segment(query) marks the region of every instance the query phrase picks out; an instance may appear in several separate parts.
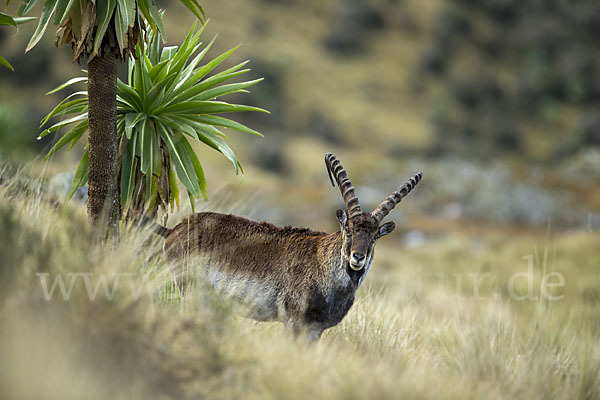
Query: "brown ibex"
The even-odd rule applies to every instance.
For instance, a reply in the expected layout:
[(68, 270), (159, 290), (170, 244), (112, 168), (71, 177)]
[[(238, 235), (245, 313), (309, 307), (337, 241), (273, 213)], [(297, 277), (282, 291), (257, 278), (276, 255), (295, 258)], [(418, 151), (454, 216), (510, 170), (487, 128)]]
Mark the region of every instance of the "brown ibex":
[(372, 265), (376, 240), (394, 231), (394, 222), (381, 223), (383, 219), (415, 186), (423, 176), (418, 173), (389, 196), (371, 213), (363, 212), (353, 187), (342, 165), (333, 154), (327, 153), (325, 161), (331, 182), (335, 186), (333, 175), (344, 199), (346, 210), (337, 210), (340, 231), (332, 233), (316, 232), (304, 228), (278, 227), (266, 222), (257, 222), (238, 216), (207, 212), (191, 215), (172, 229), (160, 227), (157, 232), (165, 238), (164, 252), (168, 260), (188, 259), (186, 264), (188, 268), (222, 293), (233, 298), (248, 307), (248, 316), (259, 321), (281, 321), (293, 335), (305, 333), (309, 342), (319, 339), (323, 331), (339, 323), (353, 304), (356, 291), (364, 280)]

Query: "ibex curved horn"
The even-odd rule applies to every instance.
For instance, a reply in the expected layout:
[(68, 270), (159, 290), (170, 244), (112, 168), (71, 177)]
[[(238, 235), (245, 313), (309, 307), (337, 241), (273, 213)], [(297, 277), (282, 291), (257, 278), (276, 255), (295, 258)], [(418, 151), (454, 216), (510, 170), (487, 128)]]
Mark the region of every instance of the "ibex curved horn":
[(353, 185), (349, 179), (345, 170), (339, 160), (331, 153), (327, 153), (325, 157), (325, 161), (331, 183), (335, 188), (335, 184), (333, 177), (334, 175), (349, 214), (349, 218), (351, 218), (362, 213), (359, 201), (355, 193)]
[(422, 173), (419, 172), (384, 200), (371, 214), (375, 218), (380, 222), (403, 198), (407, 196), (414, 187), (418, 184), (422, 177)]

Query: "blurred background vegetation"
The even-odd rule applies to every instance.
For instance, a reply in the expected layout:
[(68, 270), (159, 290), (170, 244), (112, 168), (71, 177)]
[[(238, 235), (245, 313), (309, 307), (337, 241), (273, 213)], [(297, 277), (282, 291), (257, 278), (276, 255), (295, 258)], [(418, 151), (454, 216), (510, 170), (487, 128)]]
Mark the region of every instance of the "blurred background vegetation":
[[(271, 110), (271, 115), (238, 115), (240, 121), (266, 134), (265, 140), (233, 134), (231, 143), (246, 168), (246, 178), (235, 179), (225, 161), (201, 148), (199, 156), (207, 168), (209, 190), (243, 182), (237, 190), (248, 193), (261, 192), (252, 213), (282, 223), (307, 224), (320, 222), (339, 201), (327, 187), (322, 159), (324, 152), (335, 151), (347, 167), (360, 195), (374, 205), (417, 169), (425, 172), (424, 186), (407, 207), (437, 220), (428, 224), (446, 230), (444, 220), (467, 220), (484, 225), (508, 224), (545, 229), (550, 221), (555, 228), (598, 227), (600, 206), (600, 47), (596, 39), (600, 28), (600, 8), (594, 0), (565, 1), (469, 0), (440, 1), (374, 0), (306, 1), (230, 0), (203, 4), (210, 20), (203, 40), (221, 35), (212, 51), (213, 56), (235, 44), (242, 44), (230, 64), (250, 58), (253, 77), (265, 77), (265, 81), (251, 89), (250, 103)], [(69, 48), (53, 49), (53, 35), (44, 36), (43, 43), (25, 55), (23, 50), (35, 23), (20, 27), (18, 34), (8, 28), (0, 31), (0, 42), (4, 53), (14, 64), (16, 72), (0, 69), (0, 144), (4, 158), (39, 157), (56, 137), (36, 142), (38, 122), (60, 98), (42, 95), (79, 72), (79, 65), (70, 63)], [(178, 2), (161, 0), (158, 5), (167, 9), (165, 23), (169, 43), (180, 43), (194, 20)], [(82, 149), (54, 160), (53, 172), (72, 171)], [(307, 212), (323, 202), (330, 206)], [(321, 229), (335, 227), (333, 218)]]

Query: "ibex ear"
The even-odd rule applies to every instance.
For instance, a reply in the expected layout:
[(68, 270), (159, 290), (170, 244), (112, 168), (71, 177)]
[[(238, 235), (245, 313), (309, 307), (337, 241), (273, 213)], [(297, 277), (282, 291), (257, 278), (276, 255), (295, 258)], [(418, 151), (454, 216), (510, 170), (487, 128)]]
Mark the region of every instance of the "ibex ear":
[(387, 222), (379, 227), (379, 236), (382, 237), (392, 232), (395, 228), (395, 223), (393, 222)]
[(347, 212), (344, 210), (338, 209), (336, 212), (336, 216), (339, 222), (342, 229), (344, 229), (346, 225), (348, 219)]

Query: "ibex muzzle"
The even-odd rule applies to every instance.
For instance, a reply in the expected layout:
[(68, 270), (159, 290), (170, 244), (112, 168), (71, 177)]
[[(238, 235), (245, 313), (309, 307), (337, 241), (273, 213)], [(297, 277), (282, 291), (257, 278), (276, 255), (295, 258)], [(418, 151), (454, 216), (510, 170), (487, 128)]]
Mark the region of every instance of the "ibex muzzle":
[[(337, 210), (336, 215), (341, 229), (333, 233), (315, 232), (304, 228), (278, 227), (265, 222), (258, 222), (237, 216), (206, 212), (190, 216), (172, 229), (161, 227), (156, 232), (165, 237), (164, 252), (167, 258), (174, 261), (186, 260), (188, 270), (195, 271), (220, 292), (237, 300), (248, 307), (248, 316), (261, 321), (280, 320), (294, 336), (305, 332), (309, 341), (317, 340), (324, 330), (338, 324), (352, 306), (356, 292), (372, 266), (375, 242), (392, 231), (396, 228), (393, 222), (382, 223), (383, 218), (422, 180), (420, 172), (390, 195), (371, 213), (364, 212), (342, 165), (333, 154), (329, 153), (324, 157), (331, 182), (339, 186), (345, 205), (345, 210)], [(185, 281), (177, 283), (183, 287)]]

